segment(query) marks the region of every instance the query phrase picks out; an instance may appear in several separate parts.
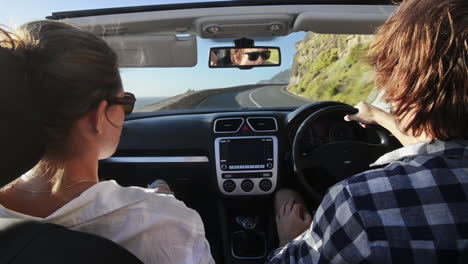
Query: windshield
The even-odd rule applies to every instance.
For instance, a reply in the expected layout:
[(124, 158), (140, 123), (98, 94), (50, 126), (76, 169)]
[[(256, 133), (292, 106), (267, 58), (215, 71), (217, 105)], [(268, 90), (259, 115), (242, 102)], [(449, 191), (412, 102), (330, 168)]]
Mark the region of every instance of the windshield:
[[(368, 64), (365, 55), (372, 37), (368, 35), (344, 35), (318, 34), (307, 32), (297, 32), (286, 36), (267, 39), (254, 39), (257, 46), (275, 46), (281, 48), (281, 65), (277, 67), (254, 68), (249, 70), (242, 70), (235, 68), (209, 68), (210, 47), (233, 46), (233, 39), (215, 40), (197, 38), (197, 66), (188, 68), (121, 68), (121, 74), (125, 90), (135, 93), (137, 99), (135, 112), (149, 112), (169, 110), (186, 110), (193, 111), (205, 109), (235, 109), (248, 108), (295, 107), (316, 101), (330, 100), (344, 102), (352, 105), (360, 101), (372, 101), (377, 93), (373, 90), (372, 69)], [(0, 10), (4, 24), (14, 28), (26, 22), (39, 19), (58, 11), (100, 8), (107, 7), (129, 6), (128, 0), (108, 1), (54, 2), (48, 1), (33, 4), (30, 9), (24, 9), (20, 3), (12, 2), (8, 9)], [(174, 4), (188, 2), (209, 2), (204, 0), (200, 1), (167, 0), (167, 1), (146, 0), (131, 3), (135, 5)]]
[(147, 112), (171, 110), (187, 110), (224, 109), (228, 108), (239, 109), (286, 107), (297, 107), (316, 101), (330, 100), (343, 102), (353, 105), (360, 101), (374, 101), (376, 93), (373, 89), (373, 71), (367, 60), (366, 54), (373, 36), (367, 35), (346, 35), (318, 34), (310, 32), (298, 32), (287, 36), (267, 39), (255, 39), (255, 46), (278, 46), (281, 50), (281, 67), (262, 67), (245, 70), (234, 68), (210, 68), (208, 64), (210, 47), (233, 46), (233, 40), (220, 40), (198, 39), (198, 62), (195, 67), (187, 68), (121, 68), (121, 74), (125, 89), (135, 94), (137, 98), (135, 112)]

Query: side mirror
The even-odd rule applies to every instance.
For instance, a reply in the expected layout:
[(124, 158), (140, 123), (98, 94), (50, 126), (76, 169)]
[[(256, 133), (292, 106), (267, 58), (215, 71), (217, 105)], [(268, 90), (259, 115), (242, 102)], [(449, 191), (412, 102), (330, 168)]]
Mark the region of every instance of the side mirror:
[(210, 48), (209, 65), (210, 68), (234, 68), (249, 69), (255, 67), (264, 67), (281, 66), (281, 55), (279, 47), (255, 47), (247, 48), (225, 47)]

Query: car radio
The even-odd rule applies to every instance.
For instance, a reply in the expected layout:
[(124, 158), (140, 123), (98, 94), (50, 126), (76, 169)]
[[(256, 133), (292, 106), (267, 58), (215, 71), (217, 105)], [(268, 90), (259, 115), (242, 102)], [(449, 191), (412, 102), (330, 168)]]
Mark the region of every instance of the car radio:
[(277, 161), (277, 155), (278, 149), (276, 136), (252, 136), (248, 137), (221, 137), (216, 139), (215, 142), (216, 167), (219, 187), (222, 193), (229, 195), (243, 195), (266, 194), (273, 192), (276, 185)]
[(270, 137), (260, 138), (244, 138), (222, 139), (219, 141), (220, 161), (220, 166), (221, 170), (226, 171), (253, 170), (271, 169), (274, 165), (273, 160), (273, 139)]

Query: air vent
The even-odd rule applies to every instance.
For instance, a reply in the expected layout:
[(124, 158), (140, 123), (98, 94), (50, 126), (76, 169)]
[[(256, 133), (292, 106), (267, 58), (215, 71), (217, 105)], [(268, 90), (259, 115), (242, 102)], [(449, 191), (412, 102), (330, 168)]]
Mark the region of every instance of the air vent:
[(228, 118), (224, 119), (219, 119), (215, 120), (214, 128), (214, 132), (217, 133), (235, 133), (239, 131), (241, 127), (244, 122), (244, 119), (240, 118)]
[(247, 118), (247, 122), (250, 128), (255, 132), (273, 132), (278, 130), (276, 119), (272, 117), (249, 117), (251, 118)]

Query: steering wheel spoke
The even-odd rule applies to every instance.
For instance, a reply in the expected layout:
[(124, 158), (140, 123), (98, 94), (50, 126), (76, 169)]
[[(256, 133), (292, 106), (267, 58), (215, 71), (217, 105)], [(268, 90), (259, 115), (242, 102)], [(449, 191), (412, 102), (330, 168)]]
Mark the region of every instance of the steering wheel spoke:
[(301, 157), (298, 162), (300, 163), (300, 167), (299, 165), (298, 168), (304, 169), (316, 167), (321, 166), (321, 165), (323, 161), (321, 157), (319, 152), (315, 150), (312, 151), (307, 153), (301, 153)]

